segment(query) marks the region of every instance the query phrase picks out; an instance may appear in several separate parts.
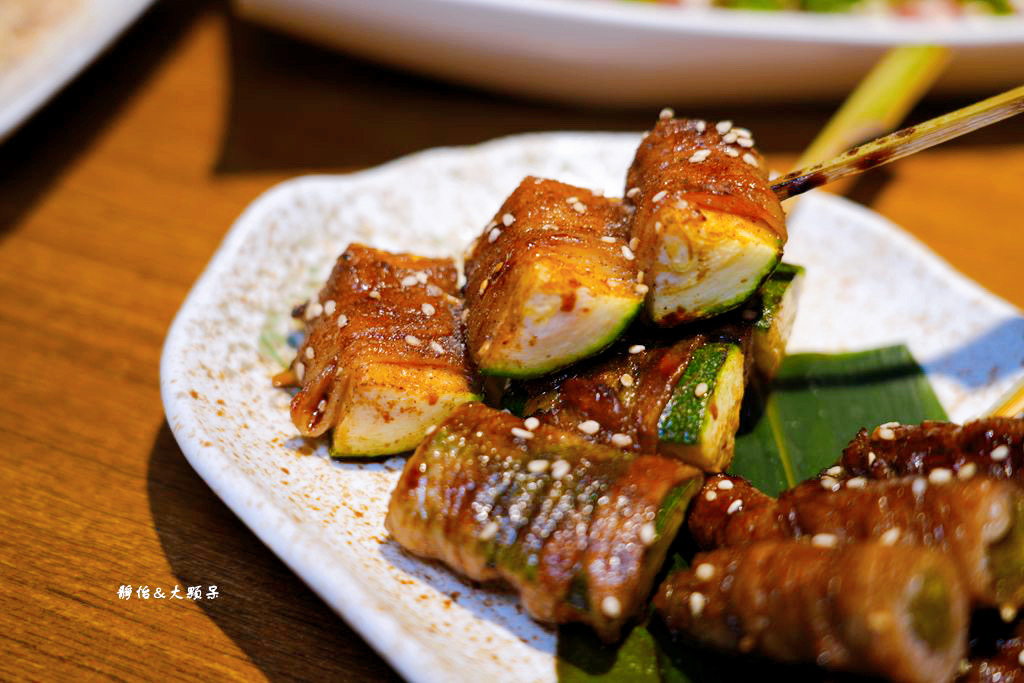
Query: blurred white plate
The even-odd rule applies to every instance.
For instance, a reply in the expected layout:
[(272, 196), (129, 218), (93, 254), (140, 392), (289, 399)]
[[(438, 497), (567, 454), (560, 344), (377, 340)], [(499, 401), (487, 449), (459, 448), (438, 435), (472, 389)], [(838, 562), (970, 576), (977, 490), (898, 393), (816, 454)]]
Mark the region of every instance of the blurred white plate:
[[(523, 176), (532, 173), (618, 194), (639, 137), (628, 134), (555, 133), (507, 138), (475, 147), (431, 150), (353, 175), (303, 177), (275, 187), (256, 200), (236, 222), (180, 310), (166, 340), (161, 364), (161, 389), (168, 422), (192, 467), (253, 531), (404, 676), (414, 681), (553, 680), (555, 636), (523, 615), (512, 595), (463, 583), (443, 567), (407, 556), (386, 536), (383, 521), (390, 492), (405, 459), (334, 464), (327, 456), (325, 442), (298, 439), (288, 413), (289, 395), (271, 387), (270, 377), (282, 368), (260, 353), (260, 334), (285, 323), (293, 306), (316, 292), (338, 256), (351, 240), (387, 249), (436, 255), (461, 253)], [(841, 351), (905, 342), (924, 365), (944, 406), (953, 418), (965, 419), (983, 410), (1024, 373), (1024, 321), (1016, 310), (958, 274), (905, 233), (872, 212), (839, 198), (810, 194), (791, 219), (787, 260), (807, 266), (807, 278), (790, 349)]]
[(952, 64), (938, 86), (938, 90), (992, 94), (1024, 82), (1024, 17), (969, 16), (956, 21), (920, 20), (865, 16), (743, 11), (631, 3), (618, 0), (234, 0), (240, 14), (299, 35), (396, 66), (494, 90), (560, 100), (615, 105), (680, 105), (711, 101), (728, 102), (846, 95), (888, 47), (911, 43), (947, 44), (956, 48)]
[(0, 142), (5, 138), (83, 69), (151, 4), (154, 0), (1, 0), (0, 5)]

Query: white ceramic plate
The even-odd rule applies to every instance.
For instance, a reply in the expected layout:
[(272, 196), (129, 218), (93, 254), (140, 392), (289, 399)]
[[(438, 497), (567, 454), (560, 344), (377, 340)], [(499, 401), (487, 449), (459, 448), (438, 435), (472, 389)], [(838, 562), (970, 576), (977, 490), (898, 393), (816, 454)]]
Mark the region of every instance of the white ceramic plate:
[(153, 0), (3, 0), (0, 4), (0, 142), (4, 139), (94, 59), (151, 4)]
[[(474, 147), (427, 151), (357, 175), (300, 178), (272, 188), (243, 212), (188, 297), (170, 331), (162, 356), (161, 387), (167, 418), (186, 457), (215, 492), (278, 555), (407, 678), (418, 681), (485, 680), (552, 680), (555, 635), (523, 616), (513, 595), (468, 586), (442, 567), (406, 556), (386, 535), (383, 524), (387, 501), (404, 459), (391, 458), (378, 463), (333, 463), (326, 457), (325, 443), (299, 440), (288, 416), (288, 395), (270, 387), (270, 376), (281, 368), (260, 354), (260, 332), (281, 325), (293, 305), (315, 293), (338, 255), (350, 241), (433, 255), (460, 253), (526, 173), (618, 193), (639, 137), (627, 134), (556, 133), (508, 138)], [(830, 196), (810, 194), (791, 219), (787, 260), (807, 266), (807, 281), (790, 350), (843, 351), (904, 342), (924, 364), (942, 402), (955, 419), (966, 419), (990, 406), (1024, 371), (1024, 321), (1015, 309), (960, 276), (905, 233), (866, 209)]]
[(845, 96), (888, 47), (906, 44), (945, 44), (956, 48), (952, 62), (937, 90), (993, 94), (1024, 82), (1024, 17), (973, 16), (957, 20), (911, 20), (883, 17), (679, 8), (614, 0), (341, 0), (234, 0), (241, 15), (326, 44), (404, 68), (494, 90), (575, 102), (664, 106), (700, 103)]

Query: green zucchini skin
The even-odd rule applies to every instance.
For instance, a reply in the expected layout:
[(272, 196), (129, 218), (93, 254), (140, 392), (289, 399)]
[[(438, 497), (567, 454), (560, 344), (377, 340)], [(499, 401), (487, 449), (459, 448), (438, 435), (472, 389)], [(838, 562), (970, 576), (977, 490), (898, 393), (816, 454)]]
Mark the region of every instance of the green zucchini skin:
[(462, 405), (424, 441), (409, 460), (392, 495), (385, 524), (394, 539), (413, 554), (442, 561), (475, 581), (502, 579), (518, 590), (527, 612), (540, 621), (555, 623), (578, 621), (591, 625), (604, 640), (616, 640), (624, 624), (641, 610), (692, 497), (703, 482), (700, 472), (669, 458), (620, 452), (548, 425), (529, 427), (522, 419), (477, 403)]

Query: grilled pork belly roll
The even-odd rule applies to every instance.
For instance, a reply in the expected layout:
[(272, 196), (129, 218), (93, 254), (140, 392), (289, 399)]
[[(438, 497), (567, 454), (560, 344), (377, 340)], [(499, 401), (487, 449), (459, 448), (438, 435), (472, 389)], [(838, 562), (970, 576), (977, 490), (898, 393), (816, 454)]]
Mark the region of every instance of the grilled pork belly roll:
[(826, 668), (877, 675), (893, 680), (920, 683), (952, 680), (965, 649), (968, 605), (956, 574), (943, 554), (921, 547), (862, 542), (831, 549), (791, 540), (716, 550), (696, 555), (690, 569), (671, 574), (657, 591), (654, 604), (670, 631), (678, 636), (727, 651), (752, 652), (785, 661), (814, 662)]
[(593, 441), (640, 453), (656, 453), (681, 460), (706, 471), (720, 471), (731, 462), (745, 383), (745, 356), (738, 341), (712, 341), (709, 335), (698, 334), (678, 342), (642, 334), (646, 344), (636, 343), (640, 337), (631, 334), (600, 356), (565, 373), (511, 386), (505, 405), (522, 415), (532, 415), (541, 421), (581, 435)]
[(541, 621), (555, 623), (578, 621), (590, 624), (604, 640), (616, 640), (623, 624), (641, 609), (693, 493), (700, 487), (701, 473), (678, 462), (656, 456), (627, 454), (582, 439), (572, 434), (475, 403), (461, 406), (424, 441), (408, 461), (391, 498), (385, 524), (394, 539), (413, 554), (440, 560), (473, 580), (504, 579), (518, 591), (528, 614)]
[(933, 470), (929, 478), (913, 477), (876, 481), (859, 478), (838, 481), (828, 476), (803, 483), (773, 500), (740, 478), (721, 476), (710, 478), (694, 503), (687, 525), (701, 548), (744, 545), (767, 539), (809, 538), (812, 544), (833, 545), (872, 539), (886, 545), (922, 545), (941, 551), (952, 559), (961, 579), (975, 603), (998, 606), (1012, 614), (1024, 603), (1024, 493), (1013, 483), (980, 477), (963, 480), (954, 479), (948, 470)]
[(470, 251), (466, 261), (466, 294), (468, 339), (472, 357), (483, 374), (513, 377), (536, 377), (600, 351), (617, 338), (641, 309), (644, 289), (636, 282), (637, 273), (622, 201), (595, 195), (591, 191), (551, 180), (527, 177), (507, 200)]
[(1012, 418), (986, 418), (961, 425), (938, 421), (927, 421), (919, 425), (882, 424), (871, 431), (862, 428), (842, 453), (840, 476), (861, 476), (876, 478), (915, 474), (926, 474), (937, 468), (950, 470), (959, 477), (978, 474), (1001, 479), (1012, 479), (1024, 485), (1024, 476), (1021, 471), (1024, 460), (1024, 420)]
[(626, 203), (635, 207), (632, 223), (632, 237), (638, 241), (637, 263), (649, 288), (645, 306), (651, 319), (661, 325), (671, 325), (711, 316), (736, 307), (751, 296), (779, 263), (787, 236), (781, 205), (770, 187), (766, 170), (747, 130), (732, 127), (731, 123), (708, 124), (703, 121), (662, 118), (641, 142), (626, 178)]
[(307, 336), (289, 370), (274, 379), (277, 386), (298, 385), (300, 389), (291, 402), (291, 419), (303, 436), (318, 436), (333, 428), (331, 454), (337, 457), (385, 455), (410, 450), (420, 442), (429, 426), (437, 423), (461, 403), (477, 399), (460, 319), (461, 303), (457, 296), (457, 270), (452, 259), (433, 259), (407, 254), (392, 254), (353, 243), (341, 255), (319, 296), (297, 312), (306, 320)]

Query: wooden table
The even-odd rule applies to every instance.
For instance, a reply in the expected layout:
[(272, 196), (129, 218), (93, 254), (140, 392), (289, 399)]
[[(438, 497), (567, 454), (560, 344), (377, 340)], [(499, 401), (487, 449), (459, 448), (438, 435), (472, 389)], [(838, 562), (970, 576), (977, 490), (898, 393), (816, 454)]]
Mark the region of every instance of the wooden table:
[[(209, 490), (184, 459), (164, 419), (158, 388), (158, 365), (163, 337), (179, 305), (235, 217), (261, 191), (298, 173), (351, 171), (436, 145), (473, 143), (506, 134), (549, 129), (638, 130), (650, 124), (657, 112), (593, 110), (508, 99), (399, 74), (237, 22), (221, 2), (160, 2), (105, 55), (0, 149), (0, 354), (8, 359), (0, 370), (1, 501), (0, 508), (0, 678), (53, 679), (100, 675), (124, 679), (395, 678), (393, 671), (259, 542)], [(913, 232), (966, 274), (1019, 306), (1024, 306), (1020, 276), (1024, 251), (1024, 120), (1000, 124), (863, 178), (849, 193)], [(755, 130), (774, 166), (785, 167), (826, 120), (836, 103), (710, 107), (695, 113), (710, 119), (730, 117)], [(217, 585), (216, 600), (118, 599), (122, 584), (170, 593), (176, 587)], [(912, 115), (917, 120), (966, 103), (929, 100)]]

